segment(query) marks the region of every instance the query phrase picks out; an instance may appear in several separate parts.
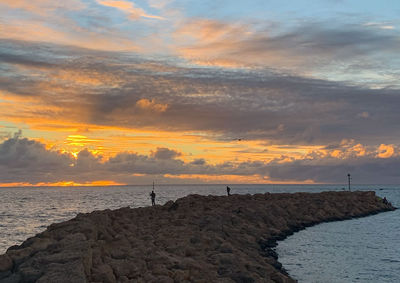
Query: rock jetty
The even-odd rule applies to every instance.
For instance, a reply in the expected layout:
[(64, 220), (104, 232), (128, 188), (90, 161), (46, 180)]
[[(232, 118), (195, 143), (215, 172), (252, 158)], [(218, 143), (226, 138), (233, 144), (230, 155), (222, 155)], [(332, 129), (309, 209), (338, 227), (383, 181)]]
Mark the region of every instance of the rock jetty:
[(160, 206), (98, 211), (86, 214), (80, 214), (72, 220), (50, 225), (47, 230), (27, 240), (19, 246), (10, 247), (5, 254), (0, 256), (0, 282), (69, 282), (204, 282), (297, 282), (286, 274), (277, 260), (277, 256), (273, 249), (277, 241), (301, 229), (321, 222), (341, 220), (364, 216), (394, 209), (390, 204), (385, 204), (372, 192), (325, 192), (321, 193), (267, 194), (219, 196), (209, 196), (191, 195)]

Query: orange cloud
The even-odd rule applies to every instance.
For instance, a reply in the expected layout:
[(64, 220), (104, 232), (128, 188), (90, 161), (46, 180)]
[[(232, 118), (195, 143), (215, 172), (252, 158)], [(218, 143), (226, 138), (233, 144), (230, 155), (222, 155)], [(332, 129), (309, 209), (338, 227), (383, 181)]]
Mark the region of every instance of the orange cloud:
[(153, 99), (152, 100), (146, 99), (141, 99), (136, 102), (136, 106), (137, 106), (142, 109), (146, 110), (150, 110), (156, 112), (164, 112), (167, 110), (168, 106), (168, 104), (164, 104), (158, 103)]
[(130, 19), (135, 20), (136, 20), (142, 17), (146, 18), (162, 20), (163, 18), (159, 16), (153, 15), (146, 13), (143, 9), (135, 7), (134, 3), (126, 1), (110, 0), (97, 0), (97, 4), (98, 3), (104, 6), (111, 7), (118, 9), (128, 14)]
[[(117, 154), (122, 151), (133, 151), (143, 154), (149, 154), (157, 147), (178, 148), (183, 155), (179, 157), (186, 162), (191, 162), (197, 159), (205, 159), (209, 164), (214, 165), (225, 162), (236, 162), (259, 161), (267, 162), (282, 156), (289, 156), (281, 162), (287, 162), (293, 159), (303, 159), (309, 151), (318, 150), (321, 146), (299, 146), (270, 145), (266, 146), (264, 141), (256, 140), (246, 140), (218, 141), (218, 136), (210, 132), (172, 131), (164, 131), (159, 129), (149, 130), (92, 124), (79, 122), (82, 118), (82, 113), (87, 113), (86, 109), (80, 109), (79, 104), (75, 108), (77, 114), (70, 113), (62, 115), (62, 108), (41, 105), (35, 98), (25, 98), (18, 96), (7, 96), (9, 103), (0, 102), (0, 119), (29, 126), (30, 130), (39, 131), (44, 139), (39, 139), (46, 144), (51, 144), (52, 148), (75, 155), (84, 148), (88, 148), (91, 152), (100, 154), (106, 159)], [(165, 112), (169, 105), (160, 103), (153, 99), (140, 99), (135, 105), (141, 109), (152, 111), (152, 113)]]
[(48, 0), (35, 0), (31, 1), (27, 0), (4, 1), (0, 4), (5, 4), (4, 15), (12, 14), (17, 10), (23, 10), (36, 15), (33, 18), (28, 16), (15, 20), (15, 17), (5, 18), (0, 21), (0, 37), (4, 38), (38, 42), (49, 42), (54, 43), (100, 50), (126, 50), (135, 51), (140, 50), (132, 40), (119, 30), (109, 28), (99, 31), (95, 31), (80, 26), (75, 20), (70, 18), (62, 13), (59, 13), (60, 10), (76, 11), (85, 9), (86, 5), (79, 0), (58, 1)]
[(222, 55), (239, 43), (239, 39), (244, 39), (250, 33), (246, 26), (237, 25), (224, 23), (219, 21), (206, 19), (198, 19), (187, 22), (179, 28), (177, 30), (174, 34), (178, 52), (186, 58), (197, 64), (211, 66), (215, 65), (227, 67), (235, 67), (242, 64), (240, 63), (239, 58), (233, 59)]
[(241, 25), (224, 23), (216, 20), (204, 19), (196, 19), (198, 20), (193, 20), (180, 27), (175, 34), (178, 38), (182, 36), (186, 36), (190, 39), (193, 39), (201, 44), (216, 42), (223, 42), (223, 40), (231, 41), (239, 39), (234, 37), (237, 35), (247, 36), (250, 33), (246, 27)]
[(196, 19), (185, 23), (178, 28), (174, 34), (178, 53), (185, 58), (199, 65), (229, 67), (248, 67), (261, 65), (282, 66), (297, 64), (299, 63), (295, 56), (290, 56), (282, 50), (269, 48), (259, 48), (256, 46), (259, 42), (268, 40), (268, 36), (264, 32), (260, 33), (252, 30), (251, 26), (240, 23), (228, 23), (216, 20), (202, 19)]
[(49, 0), (11, 0), (13, 1), (2, 0), (0, 4), (4, 4), (13, 9), (19, 9), (27, 11), (35, 14), (42, 15), (46, 15), (49, 11), (53, 11), (57, 9), (70, 10), (80, 10), (85, 8), (85, 4), (78, 0), (59, 1)]
[(382, 158), (389, 158), (393, 156), (394, 154), (394, 145), (389, 145), (381, 144), (378, 149), (378, 152), (377, 157)]
[(97, 86), (106, 85), (109, 87), (117, 87), (120, 80), (116, 77), (111, 74), (108, 74), (100, 72), (94, 72), (71, 69), (64, 69), (58, 71), (54, 74), (49, 74), (50, 78), (54, 80), (60, 80), (64, 82), (70, 82), (81, 85), (90, 86)]
[(338, 150), (333, 150), (330, 154), (332, 157), (339, 158), (343, 156), (342, 151)]
[[(43, 21), (29, 20), (23, 20), (19, 19), (18, 21), (6, 21), (8, 23), (0, 22), (0, 37), (4, 38), (28, 41), (43, 42), (48, 42), (99, 50), (138, 51), (139, 47), (130, 39), (126, 35), (122, 34), (118, 31), (114, 30), (112, 32), (96, 33), (74, 26), (74, 24), (69, 21), (63, 24), (67, 28), (61, 29), (51, 27), (47, 24), (44, 24)], [(112, 35), (113, 40), (109, 40), (111, 35)], [(62, 22), (61, 18), (59, 21)]]
[(346, 141), (342, 141), (341, 145), (342, 147), (338, 149), (335, 149), (329, 152), (330, 156), (335, 158), (342, 159), (353, 157), (353, 156), (360, 157), (364, 156), (368, 154), (367, 149), (366, 147), (359, 143), (354, 145), (353, 146), (354, 140), (348, 142)]
[(363, 145), (359, 143), (359, 144), (354, 145), (352, 149), (355, 153), (356, 151), (356, 156), (361, 157), (361, 156), (365, 156), (367, 154), (367, 150)]

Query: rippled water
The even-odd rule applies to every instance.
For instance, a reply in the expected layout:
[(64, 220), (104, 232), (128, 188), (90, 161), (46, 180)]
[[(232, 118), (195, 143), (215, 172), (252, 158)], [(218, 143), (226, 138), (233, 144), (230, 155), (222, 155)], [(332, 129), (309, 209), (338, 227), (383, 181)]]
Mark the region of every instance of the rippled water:
[[(368, 282), (400, 282), (400, 210), (397, 210), (367, 217), (337, 222), (325, 223), (308, 228), (295, 234), (280, 242), (276, 250), (279, 256), (279, 260), (291, 276), (301, 282), (317, 283)], [(400, 207), (400, 190), (392, 187), (377, 191), (378, 196), (387, 197), (396, 207)]]
[[(395, 237), (400, 235), (399, 216), (400, 210), (393, 212), (380, 214), (370, 217), (346, 221), (323, 224), (302, 231), (280, 243), (277, 249), (279, 255), (279, 259), (292, 276), (302, 282), (400, 282), (400, 259), (397, 253), (400, 252), (400, 241)], [(5, 252), (9, 246), (22, 243), (26, 239), (44, 230), (52, 223), (64, 221), (72, 218), (81, 212), (90, 212), (94, 210), (111, 209), (128, 206), (137, 207), (150, 205), (149, 194), (152, 186), (118, 186), (116, 187), (47, 187), (25, 188), (0, 188), (0, 254)], [(156, 187), (157, 196), (156, 203), (161, 204), (190, 194), (217, 195), (226, 195), (226, 185), (165, 185)], [(343, 186), (295, 185), (231, 185), (232, 193), (248, 194), (271, 192), (317, 192), (329, 190), (341, 190)], [(362, 190), (371, 190), (376, 189), (378, 195), (385, 196), (397, 206), (400, 206), (400, 191), (392, 187), (379, 190), (380, 186), (358, 186)]]

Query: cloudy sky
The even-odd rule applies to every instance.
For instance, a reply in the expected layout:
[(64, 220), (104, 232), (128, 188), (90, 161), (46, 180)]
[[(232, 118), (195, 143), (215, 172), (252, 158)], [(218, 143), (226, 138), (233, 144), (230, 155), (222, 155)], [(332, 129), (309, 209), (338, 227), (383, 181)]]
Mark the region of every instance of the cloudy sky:
[(65, 1), (43, 0), (0, 0), (0, 186), (35, 185), (100, 185), (166, 183), (345, 183), (350, 172), (356, 184), (400, 184), (400, 2), (396, 0), (300, 0), (288, 1), (268, 0), (230, 1), (158, 0), (73, 0)]

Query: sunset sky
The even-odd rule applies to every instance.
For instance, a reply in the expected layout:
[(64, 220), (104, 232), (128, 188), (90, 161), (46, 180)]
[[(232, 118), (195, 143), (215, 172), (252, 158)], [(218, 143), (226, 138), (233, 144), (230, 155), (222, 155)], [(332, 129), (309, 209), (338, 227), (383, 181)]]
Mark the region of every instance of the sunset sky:
[(354, 184), (387, 184), (400, 182), (400, 0), (297, 0), (293, 1), (263, 0), (204, 0), (120, 0), (0, 0), (0, 186), (41, 185), (94, 185), (170, 183), (346, 183), (348, 173), (352, 173)]

